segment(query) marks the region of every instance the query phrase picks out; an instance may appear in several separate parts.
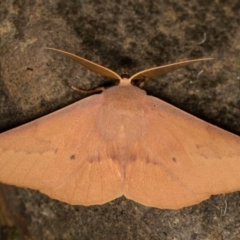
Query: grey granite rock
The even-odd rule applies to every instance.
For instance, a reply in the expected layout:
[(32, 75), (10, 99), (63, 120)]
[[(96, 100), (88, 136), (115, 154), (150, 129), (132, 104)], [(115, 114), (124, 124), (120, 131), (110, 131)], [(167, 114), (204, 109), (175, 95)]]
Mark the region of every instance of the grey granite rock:
[[(64, 57), (43, 49), (47, 46), (62, 49), (79, 55), (108, 67), (119, 73), (124, 72), (134, 73), (146, 68), (187, 59), (203, 57), (214, 57), (215, 61), (195, 65), (168, 75), (162, 78), (149, 80), (146, 89), (149, 94), (156, 96), (194, 115), (230, 131), (240, 135), (240, 26), (240, 5), (238, 0), (228, 1), (208, 0), (134, 1), (115, 2), (109, 0), (101, 1), (25, 0), (1, 0), (0, 5), (0, 127), (1, 132), (35, 119), (87, 96), (71, 90), (70, 85), (88, 89), (94, 87), (107, 80), (90, 72)], [(240, 239), (240, 193), (236, 193), (214, 196), (200, 204), (179, 210), (163, 210), (145, 207), (123, 197), (102, 206), (73, 206), (53, 200), (36, 191), (1, 185), (5, 201), (17, 228), (16, 239), (46, 240), (114, 239), (209, 240), (213, 239), (232, 240)], [(190, 82), (197, 80), (197, 75), (203, 69), (204, 71), (195, 83)], [(4, 225), (0, 231), (3, 235)]]

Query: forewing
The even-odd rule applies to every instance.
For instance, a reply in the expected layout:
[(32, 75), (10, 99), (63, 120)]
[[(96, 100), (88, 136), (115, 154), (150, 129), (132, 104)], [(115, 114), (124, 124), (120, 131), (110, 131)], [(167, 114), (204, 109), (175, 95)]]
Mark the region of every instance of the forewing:
[(135, 161), (130, 161), (126, 167), (124, 191), (125, 196), (146, 205), (161, 208), (166, 208), (175, 209), (196, 204), (210, 197), (211, 195), (236, 191), (240, 190), (240, 137), (209, 124), (176, 108), (160, 100), (153, 97), (149, 97), (145, 102), (145, 114), (149, 123), (148, 132), (141, 141), (131, 145), (132, 150), (136, 144), (138, 151), (138, 159)]
[(90, 205), (97, 204), (102, 204), (118, 197), (122, 195), (120, 170), (116, 162), (109, 159), (106, 152), (107, 144), (98, 133), (96, 129), (96, 121), (102, 101), (102, 95), (94, 95), (49, 115), (4, 133), (0, 135), (0, 181), (7, 184), (36, 189), (46, 194), (52, 198), (57, 199), (72, 204)]

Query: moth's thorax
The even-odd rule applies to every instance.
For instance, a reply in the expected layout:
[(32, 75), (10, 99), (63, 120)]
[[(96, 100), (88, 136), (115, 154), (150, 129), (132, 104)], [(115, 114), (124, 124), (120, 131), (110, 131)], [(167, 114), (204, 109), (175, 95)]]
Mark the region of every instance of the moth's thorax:
[(106, 139), (125, 142), (126, 144), (136, 140), (141, 134), (145, 129), (147, 119), (146, 119), (144, 107), (144, 101), (146, 101), (146, 94), (143, 90), (131, 85), (126, 86), (119, 86), (113, 87), (108, 89), (103, 92), (103, 103), (100, 109), (99, 113), (98, 124), (98, 128), (104, 138)]
[(122, 86), (118, 86), (112, 87), (106, 90), (102, 93), (103, 95), (103, 101), (104, 101), (103, 105), (108, 108), (111, 108), (112, 111), (119, 111), (117, 110), (126, 111), (130, 111), (132, 114), (134, 111), (138, 111), (141, 106), (142, 106), (141, 102), (146, 98), (146, 92), (137, 87), (127, 84), (129, 85)]

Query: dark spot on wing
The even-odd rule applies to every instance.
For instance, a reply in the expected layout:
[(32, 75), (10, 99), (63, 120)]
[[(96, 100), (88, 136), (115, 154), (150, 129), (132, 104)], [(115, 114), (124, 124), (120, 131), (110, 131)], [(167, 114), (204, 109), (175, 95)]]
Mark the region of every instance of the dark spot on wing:
[(92, 157), (88, 159), (89, 164), (90, 163), (93, 163), (94, 162), (94, 158)]
[(154, 164), (154, 160), (148, 155), (147, 154), (145, 161), (146, 159), (147, 164), (152, 163)]
[(137, 158), (135, 154), (131, 154), (129, 157), (129, 161), (135, 161)]
[(147, 155), (145, 159), (146, 163), (149, 164), (150, 163), (156, 165), (158, 164), (158, 160)]
[(158, 165), (159, 163), (159, 162), (156, 158), (152, 158), (154, 159), (151, 159), (151, 163), (155, 165)]
[(95, 155), (89, 157), (88, 161), (91, 163), (96, 162), (100, 162), (102, 159), (101, 155), (99, 153)]
[(177, 160), (174, 156), (172, 159), (173, 162), (177, 162)]
[(112, 159), (113, 161), (117, 161), (118, 159), (117, 154), (113, 154), (115, 153), (111, 154), (110, 153), (109, 158)]
[(96, 155), (96, 161), (99, 161), (97, 162), (101, 161), (101, 157), (99, 153)]
[(75, 159), (75, 155), (74, 154), (70, 156), (70, 160), (74, 160)]
[(136, 154), (128, 153), (125, 152), (124, 154), (118, 153), (114, 152), (116, 151), (111, 151), (113, 152), (109, 153), (108, 157), (112, 160), (115, 161), (135, 161), (137, 159), (137, 155)]

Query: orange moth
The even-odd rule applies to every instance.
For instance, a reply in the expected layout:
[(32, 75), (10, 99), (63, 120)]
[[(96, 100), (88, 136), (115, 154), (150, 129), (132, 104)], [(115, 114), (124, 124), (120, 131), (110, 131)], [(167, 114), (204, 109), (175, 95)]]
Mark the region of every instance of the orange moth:
[(161, 76), (193, 63), (211, 59), (200, 59), (181, 62), (148, 69), (137, 73), (128, 79), (104, 67), (80, 57), (57, 49), (51, 49), (71, 58), (92, 71), (107, 77), (119, 80), (118, 84), (107, 89), (99, 88), (92, 91), (103, 93), (93, 95), (62, 109), (0, 135), (0, 181), (7, 184), (36, 189), (52, 198), (75, 205), (86, 205), (103, 204), (123, 195), (127, 198), (148, 206), (162, 208), (175, 209), (196, 204), (216, 194), (240, 190), (240, 141), (239, 137), (205, 122), (178, 109), (154, 97), (147, 95), (141, 88), (147, 78)]

